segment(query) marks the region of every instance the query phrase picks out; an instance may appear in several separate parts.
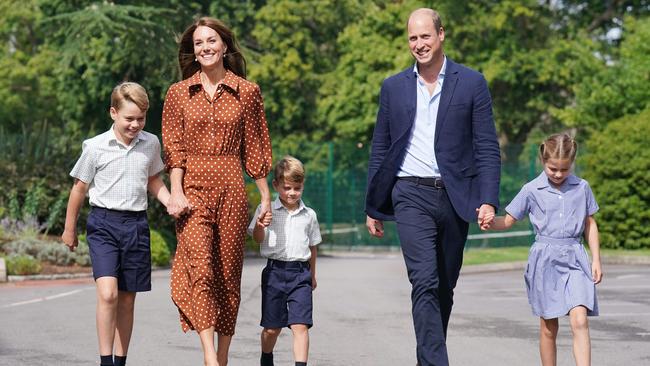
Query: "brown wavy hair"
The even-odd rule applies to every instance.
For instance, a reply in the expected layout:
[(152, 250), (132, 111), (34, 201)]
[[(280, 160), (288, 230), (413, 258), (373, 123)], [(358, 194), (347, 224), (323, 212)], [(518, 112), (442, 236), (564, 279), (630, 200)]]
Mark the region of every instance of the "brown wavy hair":
[(224, 67), (242, 78), (246, 79), (246, 62), (239, 45), (233, 32), (224, 23), (217, 19), (209, 17), (201, 17), (188, 27), (183, 33), (178, 41), (179, 45), (178, 58), (182, 79), (187, 79), (195, 73), (200, 70), (200, 64), (195, 59), (193, 39), (193, 34), (197, 27), (202, 26), (206, 26), (216, 31), (227, 46), (226, 54), (224, 56)]

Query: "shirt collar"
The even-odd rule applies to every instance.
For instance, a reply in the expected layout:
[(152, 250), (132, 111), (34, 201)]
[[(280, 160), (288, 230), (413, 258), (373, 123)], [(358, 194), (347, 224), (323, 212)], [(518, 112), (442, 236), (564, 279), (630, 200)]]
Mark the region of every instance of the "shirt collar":
[[(282, 203), (278, 197), (273, 201), (271, 205), (273, 210), (277, 210), (284, 209), (288, 211), (288, 210)], [(301, 200), (300, 200), (298, 209), (293, 212), (297, 213), (303, 210), (306, 206), (305, 206), (303, 201)]]
[[(533, 181), (533, 186), (538, 189), (542, 189), (547, 188), (551, 186), (547, 177), (546, 173), (542, 171), (542, 173), (536, 177)], [(563, 185), (566, 183), (570, 185), (577, 185), (580, 183), (580, 179), (571, 173), (563, 183)]]
[[(439, 73), (438, 79), (444, 79), (445, 74), (446, 72), (447, 60), (446, 56), (447, 55), (443, 56), (443, 63), (441, 69)], [(415, 73), (417, 80), (421, 80), (419, 78), (420, 76), (417, 63), (416, 61), (413, 68), (413, 72)]]
[[(113, 123), (110, 128), (107, 132), (107, 142), (109, 143), (114, 141), (115, 142), (119, 144), (124, 145), (121, 141), (118, 140), (114, 130), (115, 127)], [(140, 131), (131, 142), (127, 147), (131, 147), (138, 143), (141, 140), (146, 140), (146, 136)]]
[[(230, 70), (226, 69), (226, 73), (223, 80), (222, 80), (221, 84), (227, 87), (236, 93), (238, 90), (239, 81), (239, 77)], [(188, 78), (189, 88), (192, 88), (197, 86), (201, 86), (200, 69), (192, 75), (192, 76)]]

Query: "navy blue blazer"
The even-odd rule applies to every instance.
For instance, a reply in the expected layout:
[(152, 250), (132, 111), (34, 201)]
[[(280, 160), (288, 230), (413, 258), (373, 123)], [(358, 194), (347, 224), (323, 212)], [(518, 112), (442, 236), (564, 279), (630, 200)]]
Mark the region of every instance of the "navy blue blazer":
[[(436, 126), (434, 148), (439, 169), (451, 202), (457, 214), (467, 222), (475, 221), (477, 217), (475, 210), (485, 203), (498, 207), (501, 159), (492, 111), (491, 99), (485, 78), (478, 72), (456, 63), (447, 58), (447, 66), (441, 94)], [(381, 220), (394, 220), (394, 212), (391, 195), (398, 171), (404, 159), (407, 145), (414, 123), (416, 107), (416, 77), (412, 66), (407, 69), (384, 80), (381, 88), (379, 108), (368, 167), (368, 176), (366, 200), (366, 212), (370, 217)]]

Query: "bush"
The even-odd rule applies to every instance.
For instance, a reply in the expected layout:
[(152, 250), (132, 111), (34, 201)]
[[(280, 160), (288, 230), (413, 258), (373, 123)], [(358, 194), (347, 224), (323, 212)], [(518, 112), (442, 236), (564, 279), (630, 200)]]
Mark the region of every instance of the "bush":
[(588, 155), (580, 160), (585, 179), (589, 181), (601, 210), (596, 216), (600, 231), (601, 243), (604, 248), (623, 248), (627, 249), (650, 248), (650, 148), (650, 133), (650, 108), (636, 115), (627, 116), (609, 123), (604, 130), (593, 134), (587, 142)]
[(40, 273), (41, 269), (41, 265), (39, 261), (32, 256), (27, 254), (9, 254), (5, 259), (7, 270), (8, 275), (25, 275), (36, 274)]
[(164, 238), (161, 233), (155, 230), (150, 230), (151, 256), (152, 264), (155, 266), (168, 266), (170, 259), (170, 251), (166, 242)]
[(75, 252), (71, 252), (65, 245), (59, 242), (46, 241), (36, 238), (30, 238), (29, 237), (15, 240), (8, 243), (3, 246), (3, 250), (8, 254), (23, 255), (28, 255), (40, 261), (45, 261), (55, 265), (67, 266), (76, 263), (83, 266), (90, 266), (90, 261), (87, 244), (81, 240)]

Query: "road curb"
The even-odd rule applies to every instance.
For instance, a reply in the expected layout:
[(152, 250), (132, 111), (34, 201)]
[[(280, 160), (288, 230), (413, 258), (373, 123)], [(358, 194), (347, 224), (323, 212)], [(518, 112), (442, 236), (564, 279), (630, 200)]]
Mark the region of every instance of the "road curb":
[[(3, 259), (0, 257), (0, 282), (2, 282), (3, 268), (5, 271), (5, 282), (18, 282), (32, 280), (52, 280), (67, 279), (92, 278), (92, 272), (84, 273), (66, 273), (46, 275), (6, 275), (6, 270)], [(523, 271), (526, 265), (526, 261), (517, 261), (513, 262), (507, 262), (484, 264), (464, 265), (461, 270), (461, 274), (487, 273), (494, 272), (519, 270)], [(391, 258), (400, 255), (398, 251), (388, 251), (382, 252), (378, 251), (368, 252), (363, 252), (327, 251), (321, 257), (340, 258), (371, 259), (378, 258)], [(602, 256), (602, 265), (650, 265), (650, 256)], [(168, 269), (170, 267), (154, 267), (152, 271)], [(262, 258), (258, 255), (247, 255), (247, 258)]]

